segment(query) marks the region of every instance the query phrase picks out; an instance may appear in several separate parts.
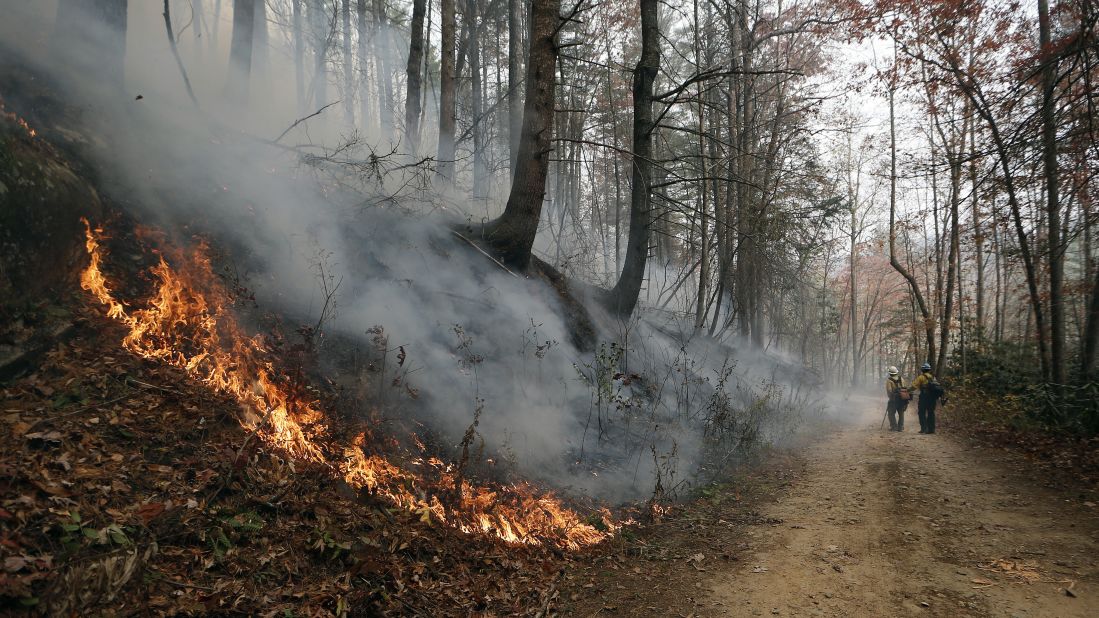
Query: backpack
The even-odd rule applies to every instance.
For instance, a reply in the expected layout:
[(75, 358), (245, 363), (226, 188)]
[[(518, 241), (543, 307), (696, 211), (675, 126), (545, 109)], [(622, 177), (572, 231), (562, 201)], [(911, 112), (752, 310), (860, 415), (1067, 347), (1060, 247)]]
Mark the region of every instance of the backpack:
[(890, 378), (890, 381), (894, 384), (896, 388), (893, 393), (893, 397), (899, 402), (908, 402), (911, 398), (911, 392), (909, 387), (904, 386), (902, 380)]
[(945, 390), (943, 386), (939, 383), (937, 379), (933, 379), (928, 382), (927, 389), (931, 396), (937, 399), (945, 395)]

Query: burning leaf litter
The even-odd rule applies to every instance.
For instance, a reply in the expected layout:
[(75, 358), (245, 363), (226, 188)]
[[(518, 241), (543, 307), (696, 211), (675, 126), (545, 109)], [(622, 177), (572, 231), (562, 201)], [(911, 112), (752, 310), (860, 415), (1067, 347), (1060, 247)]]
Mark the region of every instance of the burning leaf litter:
[(400, 467), (379, 454), (366, 454), (368, 432), (361, 432), (349, 444), (341, 444), (326, 431), (325, 412), (315, 403), (296, 395), (278, 371), (261, 337), (247, 335), (230, 311), (231, 296), (214, 275), (206, 247), (201, 243), (188, 255), (166, 246), (163, 250), (172, 254), (171, 267), (162, 254), (151, 272), (157, 288), (142, 309), (129, 309), (115, 296), (104, 274), (103, 230), (85, 222), (89, 264), (81, 276), (81, 286), (107, 308), (107, 315), (129, 329), (121, 344), (137, 356), (174, 366), (215, 392), (233, 397), (242, 407), (241, 424), (266, 443), (298, 460), (325, 466), (354, 489), (366, 489), (399, 507), (466, 532), (490, 535), (511, 543), (534, 545), (550, 544), (574, 550), (605, 540), (617, 528), (604, 511), (598, 526), (588, 523), (554, 496), (521, 483), (493, 488), (475, 486), (455, 474), (451, 467), (436, 459), (426, 460), (437, 475), (436, 480)]

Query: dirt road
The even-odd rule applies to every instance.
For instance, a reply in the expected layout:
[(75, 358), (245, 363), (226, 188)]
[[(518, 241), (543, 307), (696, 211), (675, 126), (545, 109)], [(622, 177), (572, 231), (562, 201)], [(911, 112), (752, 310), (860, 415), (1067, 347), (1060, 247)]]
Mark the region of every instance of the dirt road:
[(881, 432), (870, 424), (840, 432), (809, 449), (807, 473), (780, 499), (764, 510), (764, 516), (783, 523), (755, 531), (755, 551), (741, 557), (736, 568), (718, 573), (707, 582), (715, 612), (729, 615), (836, 616), (940, 616), (1099, 617), (1099, 509), (1020, 480), (1016, 470), (987, 450), (972, 450), (948, 435), (919, 435), (912, 426), (904, 433)]
[(978, 448), (949, 433), (921, 436), (912, 422), (903, 434), (880, 431), (876, 412), (865, 420), (826, 436), (792, 459), (733, 487), (759, 486), (753, 495), (715, 496), (656, 526), (567, 577), (565, 614), (588, 616), (852, 616), (1099, 617), (1099, 508), (1093, 495), (1046, 489), (1021, 457), (996, 449)]

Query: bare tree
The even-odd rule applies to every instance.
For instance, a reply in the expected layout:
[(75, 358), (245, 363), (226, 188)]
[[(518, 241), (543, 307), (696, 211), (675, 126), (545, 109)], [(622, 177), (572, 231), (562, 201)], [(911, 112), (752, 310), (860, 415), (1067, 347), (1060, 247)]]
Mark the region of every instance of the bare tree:
[(455, 151), (455, 115), (456, 93), (455, 66), (455, 47), (456, 23), (455, 0), (441, 0), (441, 41), (439, 115), (439, 131), (437, 163), (437, 175), (449, 182), (453, 182)]
[(506, 263), (524, 269), (529, 263), (544, 200), (553, 132), (555, 77), (558, 53), (557, 40), (559, 16), (557, 0), (533, 0), (530, 21), (530, 46), (527, 67), (523, 124), (514, 178), (504, 213), (485, 227), (484, 236), (499, 253)]
[(421, 116), (421, 66), (423, 61), (424, 23), (426, 0), (413, 0), (413, 10), (410, 28), (410, 46), (406, 70), (405, 133), (410, 142), (410, 149), (414, 152), (418, 150), (420, 137), (419, 123)]
[(249, 86), (251, 76), (256, 15), (255, 10), (257, 0), (234, 0), (233, 7), (233, 27), (230, 52), (230, 65), (225, 90), (227, 99), (233, 104), (240, 107), (244, 107), (248, 104)]
[(623, 270), (608, 300), (610, 309), (619, 316), (629, 316), (635, 308), (644, 279), (649, 253), (649, 243), (651, 223), (652, 163), (653, 156), (652, 137), (656, 127), (653, 112), (654, 85), (660, 70), (660, 42), (658, 0), (639, 0), (641, 19), (641, 54), (633, 73), (633, 140), (632, 159), (633, 177), (632, 181), (629, 234)]

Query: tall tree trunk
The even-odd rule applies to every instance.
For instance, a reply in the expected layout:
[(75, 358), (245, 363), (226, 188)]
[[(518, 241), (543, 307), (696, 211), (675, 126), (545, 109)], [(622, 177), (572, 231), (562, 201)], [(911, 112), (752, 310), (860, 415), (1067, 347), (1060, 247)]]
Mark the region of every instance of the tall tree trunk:
[(952, 152), (947, 144), (946, 150), (950, 159), (950, 171), (951, 177), (949, 246), (947, 260), (947, 268), (942, 323), (940, 331), (940, 345), (937, 359), (934, 363), (934, 371), (939, 374), (945, 371), (954, 306), (954, 290), (956, 283), (956, 276), (960, 276), (956, 268), (957, 256), (959, 249), (959, 207), (962, 169), (960, 157), (961, 153), (960, 147)]
[(61, 0), (58, 8), (52, 45), (59, 64), (79, 76), (93, 75), (98, 77), (97, 82), (102, 83), (111, 89), (121, 91), (124, 85), (125, 59), (127, 31), (128, 0)]
[(851, 386), (858, 386), (858, 372), (859, 350), (857, 342), (857, 293), (858, 289), (857, 282), (857, 240), (858, 232), (857, 205), (857, 192), (850, 201), (849, 272), (849, 331), (852, 365)]
[(651, 222), (652, 146), (652, 138), (655, 128), (653, 109), (654, 84), (660, 70), (660, 61), (658, 0), (639, 0), (641, 20), (641, 54), (633, 73), (633, 165), (629, 233), (623, 269), (618, 281), (608, 299), (610, 309), (620, 317), (628, 317), (635, 308), (644, 278), (648, 257)]
[[(350, 127), (355, 125), (354, 110), (354, 60), (352, 54), (351, 1), (352, 0), (343, 0), (340, 7), (341, 15), (342, 52), (341, 56), (343, 72), (343, 98), (344, 120), (346, 126)], [(363, 118), (364, 126), (367, 119)]]
[(203, 46), (205, 45), (206, 23), (204, 4), (204, 0), (191, 0), (191, 7), (193, 23), (193, 30), (192, 30), (195, 47), (195, 52), (201, 63), (201, 59), (203, 55)]
[(556, 64), (558, 51), (556, 37), (559, 18), (558, 0), (533, 0), (530, 21), (530, 46), (528, 54), (523, 123), (515, 174), (505, 211), (500, 217), (486, 226), (485, 236), (506, 263), (521, 268), (528, 266), (545, 195), (549, 161), (552, 144)]
[(293, 0), (292, 11), (292, 23), (293, 55), (295, 70), (295, 81), (297, 100), (297, 110), (300, 115), (305, 115), (306, 103), (304, 57), (305, 51), (302, 18), (304, 0)]
[(1051, 376), (1049, 343), (1047, 337), (1042, 298), (1039, 287), (1037, 268), (1027, 235), (1022, 216), (1022, 210), (1014, 177), (1008, 145), (1000, 130), (999, 125), (977, 82), (971, 79), (961, 68), (956, 57), (948, 55), (946, 59), (962, 91), (969, 99), (978, 115), (984, 120), (988, 128), (1003, 176), (1003, 183), (1011, 213), (1027, 284), (1031, 311), (1035, 318), (1038, 353), (1043, 378), (1049, 380)]
[(314, 43), (314, 71), (312, 85), (314, 106), (319, 109), (327, 105), (327, 57), (329, 45), (329, 19), (325, 11), (324, 0), (311, 0), (309, 11)]
[(977, 340), (979, 345), (983, 342), (985, 335), (985, 277), (984, 236), (978, 192), (977, 153), (975, 141), (976, 131), (976, 123), (971, 123), (969, 156), (970, 160), (969, 170), (971, 199), (971, 209), (974, 243), (976, 278), (975, 305), (975, 319), (977, 330)]
[(993, 331), (994, 335), (993, 339), (995, 343), (1000, 343), (1003, 337), (1004, 323), (1006, 319), (1003, 300), (1004, 292), (1002, 258), (1002, 253), (1000, 241), (1000, 224), (994, 216), (992, 223), (995, 286), (994, 309), (995, 313), (994, 318)]
[[(700, 184), (699, 237), (699, 279), (696, 302), (694, 328), (696, 332), (701, 330), (705, 324), (707, 304), (706, 300), (710, 275), (709, 266), (708, 207), (708, 190), (709, 182), (707, 178), (709, 169), (706, 148), (706, 133), (702, 86), (700, 84), (697, 93), (699, 100), (698, 110), (699, 144), (699, 158), (702, 168), (702, 180)], [(698, 0), (694, 0), (694, 8), (696, 25), (698, 20)], [(696, 64), (701, 65), (698, 61), (697, 48), (698, 43), (696, 39)]]
[(1092, 283), (1093, 291), (1089, 300), (1084, 339), (1084, 348), (1082, 366), (1083, 381), (1094, 381), (1099, 379), (1099, 375), (1097, 371), (1099, 356), (1099, 267), (1095, 271), (1095, 278)]
[(382, 133), (388, 137), (393, 129), (393, 110), (394, 108), (391, 59), (390, 28), (384, 0), (374, 0), (374, 12), (375, 18), (374, 41), (378, 62), (375, 73), (380, 86), (379, 95), (381, 99), (379, 107), (379, 116)]
[(480, 39), (480, 19), (477, 0), (467, 0), (466, 19), (469, 23), (469, 46), (471, 83), (473, 148), (474, 152), (472, 194), (475, 198), (487, 195), (485, 154), (483, 140), (483, 110)]
[[(709, 265), (709, 223), (708, 219), (710, 182), (707, 144), (709, 138), (706, 127), (705, 100), (705, 91), (700, 83), (695, 93), (698, 98), (698, 157), (701, 168), (701, 181), (699, 187), (699, 206), (697, 214), (691, 217), (692, 222), (697, 220), (699, 238), (697, 256), (692, 252), (691, 261), (698, 259), (699, 274), (694, 307), (694, 331), (699, 332), (704, 328), (707, 315), (710, 272)], [(695, 27), (693, 46), (696, 66), (702, 66), (700, 46), (699, 15), (699, 0), (693, 0), (693, 15)], [(689, 232), (688, 242), (693, 237)]]
[(509, 126), (509, 152), (510, 162), (509, 169), (513, 174), (515, 168), (523, 119), (519, 89), (520, 75), (521, 39), (520, 12), (525, 3), (520, 0), (508, 0), (508, 88), (507, 97)]
[(222, 0), (215, 0), (213, 15), (213, 25), (211, 41), (211, 49), (215, 51), (219, 49), (219, 35), (221, 18)]
[(1064, 257), (1065, 249), (1062, 245), (1061, 215), (1057, 155), (1057, 130), (1055, 122), (1055, 91), (1057, 75), (1056, 55), (1051, 51), (1051, 29), (1048, 0), (1038, 0), (1040, 56), (1042, 60), (1041, 80), (1042, 86), (1041, 111), (1043, 162), (1046, 187), (1046, 207), (1048, 222), (1049, 299), (1051, 338), (1050, 377), (1055, 385), (1065, 384), (1065, 314), (1063, 292)]
[(420, 100), (421, 92), (421, 67), (423, 60), (424, 24), (426, 0), (413, 0), (413, 10), (410, 35), (410, 47), (406, 70), (405, 129), (411, 152), (417, 152), (419, 147), (421, 108)]
[[(454, 182), (455, 156), (455, 115), (456, 93), (455, 66), (455, 45), (456, 25), (455, 0), (441, 0), (441, 37), (439, 133), (437, 156), (437, 175), (449, 182)], [(553, 61), (557, 61), (555, 52)], [(549, 80), (555, 79), (550, 75)]]
[(266, 0), (255, 0), (253, 42), (252, 74), (262, 80), (269, 70), (270, 60), (270, 38), (268, 26), (268, 18)]
[(229, 70), (225, 89), (227, 99), (232, 105), (243, 108), (247, 106), (252, 65), (256, 0), (234, 0), (233, 7), (233, 26), (231, 42)]
[(369, 39), (369, 34), (367, 22), (367, 11), (366, 0), (357, 0), (356, 11), (357, 47), (356, 51), (358, 66), (358, 85), (356, 89), (359, 99), (359, 113), (361, 126), (365, 128), (369, 126), (372, 121), (370, 111), (370, 103), (368, 71), (369, 57), (368, 51)]

